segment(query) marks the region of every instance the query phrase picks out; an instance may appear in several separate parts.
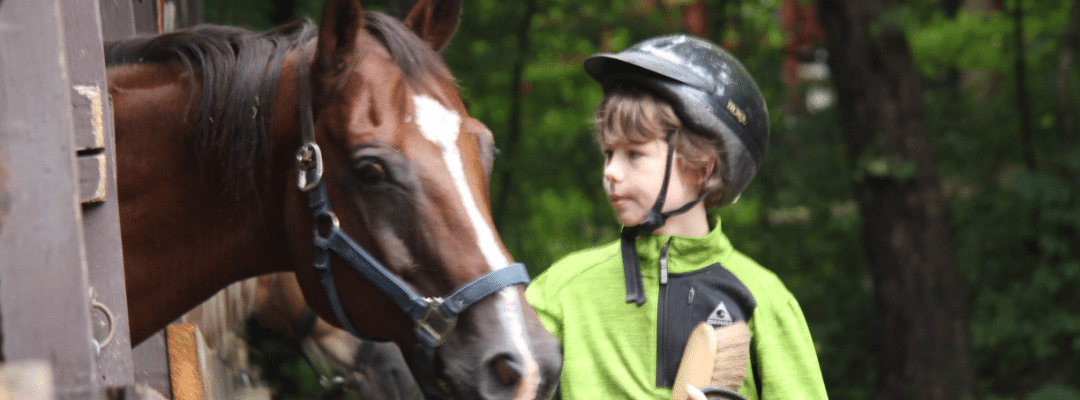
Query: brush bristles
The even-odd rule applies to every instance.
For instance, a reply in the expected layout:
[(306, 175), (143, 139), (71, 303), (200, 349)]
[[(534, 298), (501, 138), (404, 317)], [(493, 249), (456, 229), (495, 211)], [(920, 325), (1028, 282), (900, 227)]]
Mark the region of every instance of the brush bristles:
[(749, 347), (751, 335), (745, 322), (740, 321), (733, 324), (716, 329), (717, 351), (710, 385), (736, 390), (740, 388), (745, 380), (746, 376), (749, 357)]

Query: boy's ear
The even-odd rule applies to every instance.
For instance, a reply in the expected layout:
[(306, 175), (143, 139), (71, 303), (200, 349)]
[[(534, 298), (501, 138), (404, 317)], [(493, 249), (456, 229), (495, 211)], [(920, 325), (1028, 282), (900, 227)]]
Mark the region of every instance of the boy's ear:
[(716, 166), (717, 160), (713, 159), (704, 167), (704, 173), (701, 178), (699, 182), (700, 185), (704, 185), (709, 177), (711, 176)]
[(714, 170), (716, 164), (716, 160), (711, 160), (708, 164), (700, 168), (692, 169), (684, 168), (684, 169), (694, 186), (698, 187), (699, 189), (704, 190), (708, 179)]

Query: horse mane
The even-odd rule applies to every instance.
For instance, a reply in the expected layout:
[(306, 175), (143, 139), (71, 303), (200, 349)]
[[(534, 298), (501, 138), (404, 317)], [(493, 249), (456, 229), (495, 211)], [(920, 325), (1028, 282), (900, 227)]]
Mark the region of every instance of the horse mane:
[(242, 194), (253, 191), (257, 182), (269, 175), (269, 170), (260, 166), (267, 165), (271, 152), (269, 124), (282, 63), (290, 50), (315, 38), (317, 31), (309, 20), (301, 20), (261, 33), (256, 33), (242, 28), (208, 24), (156, 36), (106, 43), (105, 48), (106, 63), (110, 66), (138, 63), (180, 62), (182, 70), (195, 76), (201, 87), (199, 97), (189, 99), (187, 109), (194, 107), (194, 137), (200, 170), (216, 188), (231, 194), (239, 200)]
[[(260, 33), (237, 27), (207, 24), (161, 35), (105, 43), (106, 65), (111, 66), (139, 63), (179, 62), (183, 71), (196, 76), (202, 89), (197, 99), (189, 99), (188, 108), (195, 107), (194, 125), (196, 150), (200, 169), (210, 182), (239, 200), (247, 193), (252, 193), (269, 175), (268, 164), (272, 148), (269, 125), (282, 64), (288, 52), (316, 40), (318, 31), (309, 19), (303, 19)], [(410, 82), (417, 86), (426, 75), (454, 84), (454, 79), (440, 56), (397, 19), (378, 12), (365, 12), (365, 29), (380, 41)], [(310, 85), (310, 76), (304, 71), (298, 85)], [(305, 52), (309, 62), (312, 54)]]

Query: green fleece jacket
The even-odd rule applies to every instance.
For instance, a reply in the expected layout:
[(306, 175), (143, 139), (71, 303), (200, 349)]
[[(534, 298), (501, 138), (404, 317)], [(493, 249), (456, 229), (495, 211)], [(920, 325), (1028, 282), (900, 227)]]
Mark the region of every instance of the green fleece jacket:
[[(669, 307), (659, 306), (662, 295), (669, 302), (709, 302), (702, 294), (695, 297), (693, 288), (706, 270), (737, 278), (753, 298), (745, 316), (751, 335), (751, 353), (747, 377), (739, 392), (748, 399), (827, 399), (813, 341), (799, 305), (777, 276), (734, 249), (716, 221), (713, 230), (703, 238), (656, 235), (639, 237), (637, 241), (647, 301), (640, 307), (626, 301), (620, 247), (618, 242), (570, 254), (553, 265), (529, 285), (525, 295), (544, 324), (562, 344), (564, 361), (560, 384), (562, 400), (670, 399), (671, 387), (663, 387), (664, 380), (656, 365), (671, 363), (662, 359), (666, 356), (682, 359), (682, 351), (664, 351), (658, 357), (657, 348), (672, 348), (662, 331), (669, 331), (671, 323), (685, 325), (685, 332), (701, 321), (669, 321), (671, 317), (662, 317), (665, 329), (658, 329), (658, 314)], [(670, 294), (660, 283), (659, 257), (663, 246), (670, 238), (668, 272), (673, 282), (680, 279), (691, 288), (687, 293)], [(729, 299), (727, 309), (718, 315), (724, 318), (739, 314)], [(713, 310), (710, 323), (717, 322), (717, 310)], [(711, 289), (697, 288), (701, 293)]]

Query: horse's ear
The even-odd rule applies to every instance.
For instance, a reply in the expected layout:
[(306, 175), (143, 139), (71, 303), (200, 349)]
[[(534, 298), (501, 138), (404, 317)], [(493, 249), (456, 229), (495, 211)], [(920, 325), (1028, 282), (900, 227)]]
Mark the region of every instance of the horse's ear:
[(358, 0), (326, 0), (322, 14), (317, 46), (316, 62), (321, 68), (333, 70), (337, 64), (343, 60), (345, 56), (356, 49), (358, 38), (364, 26), (363, 11)]
[(403, 23), (410, 28), (434, 50), (439, 51), (447, 44), (457, 28), (461, 13), (462, 2), (458, 0), (421, 0), (413, 7)]

